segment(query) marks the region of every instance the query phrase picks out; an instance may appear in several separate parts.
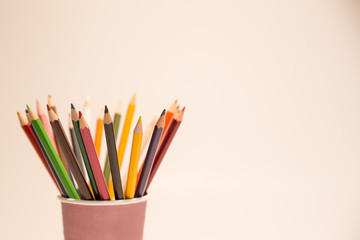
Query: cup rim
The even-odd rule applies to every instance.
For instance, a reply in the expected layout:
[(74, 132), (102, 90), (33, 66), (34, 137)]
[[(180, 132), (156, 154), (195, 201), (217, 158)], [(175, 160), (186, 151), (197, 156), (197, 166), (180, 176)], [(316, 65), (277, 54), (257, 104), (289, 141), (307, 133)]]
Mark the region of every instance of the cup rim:
[(140, 198), (127, 199), (123, 200), (80, 200), (69, 198), (65, 198), (60, 195), (58, 195), (57, 198), (63, 203), (74, 204), (78, 205), (97, 206), (106, 206), (121, 205), (125, 205), (138, 203), (143, 202), (148, 200), (149, 196), (150, 195), (146, 195)]

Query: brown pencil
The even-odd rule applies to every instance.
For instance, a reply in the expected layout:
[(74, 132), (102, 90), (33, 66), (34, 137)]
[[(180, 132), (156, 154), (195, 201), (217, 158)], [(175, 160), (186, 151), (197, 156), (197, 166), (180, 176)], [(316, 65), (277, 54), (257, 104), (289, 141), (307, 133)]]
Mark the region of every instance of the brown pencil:
[[(63, 165), (65, 169), (71, 178), (71, 173), (69, 171), (68, 164), (63, 152), (59, 145), (59, 143), (54, 133), (55, 146), (54, 144), (54, 146), (57, 151)], [(56, 106), (54, 101), (51, 95), (49, 93), (48, 98), (48, 104), (53, 111), (57, 114)]]
[(76, 181), (78, 186), (81, 199), (92, 200), (93, 198), (89, 188), (81, 171), (77, 160), (75, 155), (65, 134), (64, 130), (60, 121), (56, 114), (48, 104), (48, 112), (51, 125), (55, 136), (64, 155), (67, 160), (72, 173)]
[(107, 106), (105, 106), (104, 118), (103, 119), (104, 126), (107, 146), (110, 166), (111, 174), (113, 182), (114, 193), (115, 197), (116, 200), (120, 200), (124, 198), (122, 187), (121, 179), (118, 160), (117, 153), (115, 137), (113, 124), (112, 119), (109, 113)]
[(182, 121), (185, 109), (185, 106), (180, 112), (175, 114), (173, 118), (161, 143), (156, 153), (154, 161), (146, 187), (145, 191), (146, 193), (162, 161), (174, 137), (176, 133), (176, 132), (180, 125)]

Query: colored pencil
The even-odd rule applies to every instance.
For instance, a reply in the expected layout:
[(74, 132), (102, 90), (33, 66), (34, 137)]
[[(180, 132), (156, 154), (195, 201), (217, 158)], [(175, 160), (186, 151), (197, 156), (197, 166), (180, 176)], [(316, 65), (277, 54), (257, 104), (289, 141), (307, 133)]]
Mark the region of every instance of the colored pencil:
[[(113, 125), (115, 138), (115, 143), (117, 138), (120, 123), (121, 117), (121, 106), (119, 103), (118, 105), (114, 115)], [(108, 153), (105, 160), (105, 164), (103, 172), (104, 174), (105, 181), (108, 187), (109, 185), (110, 173), (110, 169), (109, 158)]]
[(178, 112), (177, 109), (177, 100), (174, 101), (174, 102), (169, 108), (166, 114), (165, 119), (165, 124), (164, 128), (161, 138), (160, 142), (161, 141), (162, 141), (171, 121), (172, 117), (173, 119), (174, 114)]
[(69, 116), (69, 121), (68, 123), (69, 127), (69, 131), (71, 139), (72, 147), (79, 165), (81, 171), (85, 178), (85, 176), (86, 176), (83, 163), (82, 160), (82, 158), (78, 142), (76, 138), (76, 134), (74, 128), (71, 117), (70, 113)]
[(162, 161), (174, 137), (182, 121), (185, 109), (185, 106), (180, 112), (175, 114), (170, 124), (169, 125), (167, 132), (164, 137), (156, 153), (153, 165), (150, 174), (147, 185), (146, 186), (145, 191), (146, 193)]
[(20, 124), (24, 132), (28, 138), (33, 147), (47, 171), (54, 183), (57, 188), (63, 197), (66, 193), (60, 189), (60, 187), (57, 180), (56, 180), (52, 169), (50, 168), (51, 166), (46, 158), (47, 157), (44, 153), (41, 145), (39, 145), (38, 139), (36, 135), (35, 135), (31, 125), (30, 126), (30, 121), (26, 120), (18, 111), (17, 113)]
[(132, 122), (135, 109), (135, 107), (136, 95), (134, 94), (130, 102), (128, 107), (122, 132), (118, 149), (118, 154), (119, 166), (121, 170), (121, 168), (125, 151), (129, 134)]
[(44, 128), (48, 135), (50, 139), (56, 150), (57, 150), (55, 141), (52, 130), (49, 123), (46, 112), (44, 110), (39, 101), (40, 100), (36, 100), (37, 110), (38, 115), (44, 127)]
[(141, 120), (141, 117), (140, 117), (135, 128), (134, 128), (132, 145), (128, 175), (126, 188), (125, 195), (126, 199), (130, 199), (134, 198), (135, 194), (136, 186), (137, 173), (141, 147), (143, 132)]
[(71, 171), (75, 179), (78, 186), (81, 199), (88, 200), (93, 199), (92, 195), (81, 171), (77, 160), (75, 155), (71, 147), (60, 120), (54, 111), (53, 111), (48, 104), (48, 111), (51, 127), (52, 125), (53, 132), (55, 136), (59, 143), (60, 147), (64, 154), (68, 162)]
[(95, 140), (94, 142), (96, 150), (98, 157), (100, 157), (101, 145), (102, 140), (103, 126), (103, 110), (100, 110), (100, 112), (98, 116), (96, 128), (95, 135)]
[(110, 166), (111, 170), (111, 175), (113, 180), (113, 184), (115, 199), (119, 200), (124, 198), (122, 187), (121, 179), (118, 161), (117, 154), (116, 144), (114, 131), (112, 119), (109, 113), (107, 106), (105, 106), (104, 119), (104, 125), (106, 140), (109, 157)]
[(101, 199), (104, 200), (110, 200), (110, 198), (104, 178), (103, 174), (102, 173), (99, 161), (91, 134), (89, 127), (84, 117), (83, 117), (81, 112), (79, 112), (80, 131), (91, 167), (99, 193)]
[[(152, 121), (147, 127), (144, 134), (143, 139), (141, 150), (141, 154), (139, 155), (142, 155), (145, 149), (153, 131), (157, 120), (157, 117), (155, 116)], [(139, 166), (140, 166), (138, 171), (137, 178), (137, 182), (139, 181), (140, 175), (143, 167), (144, 161), (140, 162), (142, 161), (140, 159)]]
[(76, 199), (80, 199), (80, 198), (65, 169), (62, 163), (45, 130), (43, 126), (39, 117), (28, 107), (31, 123), (39, 139), (55, 170), (66, 192), (66, 193), (68, 197)]
[(145, 150), (148, 143), (149, 142), (150, 138), (152, 135), (155, 125), (157, 121), (157, 117), (155, 116), (152, 120), (147, 126), (147, 127), (143, 136), (143, 140), (141, 150), (141, 156)]
[(164, 128), (165, 122), (165, 114), (166, 110), (164, 109), (154, 128), (149, 146), (144, 162), (140, 176), (139, 181), (138, 181), (135, 193), (135, 197), (142, 197), (144, 194), (147, 183), (153, 163), (153, 162), (162, 133)]
[[(73, 183), (74, 184), (71, 174), (69, 170), (69, 166), (68, 165), (67, 160), (61, 148), (60, 148), (58, 140), (54, 134), (55, 145), (54, 145), (57, 150), (59, 156), (66, 170), (69, 175), (69, 176)], [(51, 95), (49, 93), (48, 98), (48, 104), (52, 110), (56, 113), (57, 113), (56, 106), (54, 101)]]
[(88, 156), (85, 147), (81, 134), (80, 130), (80, 126), (78, 113), (75, 108), (73, 104), (71, 104), (71, 115), (75, 133), (79, 146), (82, 156), (85, 166), (90, 182), (93, 193), (96, 200), (101, 200), (100, 196), (96, 183), (94, 176)]
[(87, 121), (88, 122), (90, 123), (91, 121), (91, 109), (90, 98), (91, 97), (87, 96), (84, 103), (82, 110), (83, 115)]
[[(125, 152), (128, 138), (132, 122), (135, 109), (135, 107), (136, 95), (134, 94), (129, 104), (126, 115), (122, 132), (118, 149), (118, 153), (119, 168), (121, 169)], [(113, 189), (113, 185), (112, 180), (110, 180), (109, 189), (110, 196), (112, 199), (114, 195), (112, 189)]]

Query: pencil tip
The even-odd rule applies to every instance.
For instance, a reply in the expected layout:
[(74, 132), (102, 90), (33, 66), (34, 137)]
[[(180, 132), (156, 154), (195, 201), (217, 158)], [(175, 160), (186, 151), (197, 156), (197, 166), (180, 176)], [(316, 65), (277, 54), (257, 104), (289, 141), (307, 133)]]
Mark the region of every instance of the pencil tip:
[(166, 111), (166, 109), (163, 109), (162, 114), (161, 112), (161, 116), (165, 115)]
[(50, 108), (49, 104), (45, 105), (47, 106), (47, 110), (50, 111), (51, 110), (51, 106)]
[(80, 110), (79, 112), (79, 118), (83, 117), (82, 116), (82, 112)]
[(186, 107), (184, 106), (182, 110), (180, 111), (184, 112)]
[(29, 113), (29, 110), (27, 109), (24, 111), (27, 113)]
[(20, 116), (20, 112), (17, 112), (17, 115)]
[(106, 104), (105, 107), (105, 113), (108, 113), (108, 108)]
[(141, 115), (138, 120), (138, 122), (142, 123)]
[(74, 109), (75, 111), (75, 108), (73, 104), (71, 102), (71, 109)]
[(38, 99), (36, 99), (36, 104), (39, 105), (40, 105), (40, 103)]
[(32, 110), (31, 109), (27, 103), (26, 105), (28, 110)]

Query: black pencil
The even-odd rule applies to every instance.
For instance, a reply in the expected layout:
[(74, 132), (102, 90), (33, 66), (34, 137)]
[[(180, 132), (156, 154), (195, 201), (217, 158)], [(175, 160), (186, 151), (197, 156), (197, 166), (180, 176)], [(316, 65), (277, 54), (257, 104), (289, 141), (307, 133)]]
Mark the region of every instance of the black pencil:
[(137, 186), (135, 194), (135, 197), (141, 197), (144, 195), (146, 187), (151, 170), (154, 160), (155, 154), (157, 150), (160, 140), (164, 128), (165, 122), (165, 114), (166, 110), (164, 109), (155, 126), (152, 135), (147, 153), (144, 162), (143, 166)]
[(124, 199), (120, 174), (118, 159), (116, 145), (114, 130), (112, 119), (110, 114), (109, 113), (107, 106), (105, 106), (104, 118), (103, 123), (104, 121), (104, 126), (107, 146), (110, 166), (111, 174), (113, 181), (113, 183), (115, 199), (118, 200)]
[(85, 178), (85, 174), (84, 167), (82, 162), (82, 158), (78, 142), (76, 138), (76, 135), (72, 121), (70, 114), (69, 117), (69, 130), (72, 144), (73, 150), (75, 154), (80, 168)]
[(53, 129), (55, 137), (58, 141), (60, 147), (69, 165), (71, 171), (76, 181), (78, 186), (81, 199), (88, 200), (92, 200), (93, 198), (89, 188), (81, 171), (78, 162), (67, 138), (61, 123), (56, 113), (55, 113), (48, 104), (48, 111), (50, 123)]

